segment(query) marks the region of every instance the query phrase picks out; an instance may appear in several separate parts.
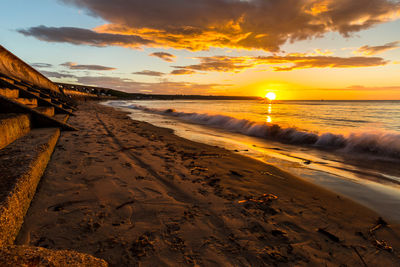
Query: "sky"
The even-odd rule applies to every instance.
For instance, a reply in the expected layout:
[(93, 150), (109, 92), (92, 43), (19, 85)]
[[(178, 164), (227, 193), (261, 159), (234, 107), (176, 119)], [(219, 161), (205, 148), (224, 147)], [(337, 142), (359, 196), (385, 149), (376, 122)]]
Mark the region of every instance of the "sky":
[(267, 92), (275, 92), (277, 99), (400, 100), (400, 0), (112, 0), (2, 0), (2, 5), (7, 7), (0, 19), (0, 44), (55, 82), (73, 83), (112, 88), (123, 91), (137, 93), (265, 96)]

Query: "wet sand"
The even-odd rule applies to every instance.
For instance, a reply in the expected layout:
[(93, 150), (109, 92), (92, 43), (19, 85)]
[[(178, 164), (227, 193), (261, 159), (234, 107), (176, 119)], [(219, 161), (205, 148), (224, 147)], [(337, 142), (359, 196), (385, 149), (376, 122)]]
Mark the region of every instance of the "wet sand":
[(400, 226), (380, 219), (376, 213), (351, 201), (261, 162), (235, 154), (223, 149), (193, 142), (174, 135), (171, 130), (156, 127), (144, 122), (133, 121), (123, 112), (93, 103), (81, 104), (75, 117), (71, 117), (69, 123), (79, 128), (80, 132), (63, 132), (61, 137), (29, 210), (16, 243), (58, 249), (71, 249), (104, 259), (113, 266), (339, 266), (343, 264), (351, 266), (400, 266)]

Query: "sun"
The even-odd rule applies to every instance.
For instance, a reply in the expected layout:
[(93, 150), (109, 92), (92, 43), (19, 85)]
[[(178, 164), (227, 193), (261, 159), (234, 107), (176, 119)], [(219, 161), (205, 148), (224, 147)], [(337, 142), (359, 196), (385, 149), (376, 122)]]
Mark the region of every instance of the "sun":
[(271, 100), (271, 101), (276, 99), (276, 94), (272, 92), (268, 92), (265, 96), (267, 99)]

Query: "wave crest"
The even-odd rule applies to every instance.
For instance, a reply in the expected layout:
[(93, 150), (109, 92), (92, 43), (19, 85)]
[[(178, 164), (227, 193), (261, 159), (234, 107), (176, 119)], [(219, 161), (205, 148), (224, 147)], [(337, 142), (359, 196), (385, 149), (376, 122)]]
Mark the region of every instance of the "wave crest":
[(325, 133), (320, 134), (304, 131), (294, 128), (283, 128), (276, 124), (261, 123), (243, 119), (237, 119), (229, 116), (221, 115), (214, 115), (203, 113), (195, 113), (179, 112), (172, 109), (156, 109), (134, 104), (123, 107), (128, 108), (135, 109), (167, 116), (171, 116), (179, 118), (189, 122), (204, 125), (211, 126), (250, 136), (273, 140), (285, 143), (297, 145), (304, 145), (327, 149), (340, 149), (346, 152), (352, 152), (365, 153), (395, 158), (400, 158), (400, 134), (389, 132), (374, 132), (352, 133), (346, 136), (341, 134)]

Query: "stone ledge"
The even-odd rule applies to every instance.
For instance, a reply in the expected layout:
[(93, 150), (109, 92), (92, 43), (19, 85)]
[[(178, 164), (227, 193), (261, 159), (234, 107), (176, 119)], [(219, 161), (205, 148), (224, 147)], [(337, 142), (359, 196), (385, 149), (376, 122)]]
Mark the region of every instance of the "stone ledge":
[(30, 116), (27, 114), (0, 114), (0, 149), (1, 149), (12, 143), (12, 142), (25, 135), (30, 131), (31, 127)]
[(17, 246), (10, 246), (6, 247), (0, 248), (0, 266), (37, 266), (60, 267), (68, 266), (91, 267), (105, 267), (109, 265), (104, 260), (96, 258), (90, 255), (79, 253), (74, 251), (64, 250), (52, 250), (39, 247)]
[(19, 139), (10, 145), (0, 151), (0, 247), (12, 244), (20, 229), (23, 223), (24, 217), (29, 207), (39, 181), (45, 170), (60, 134), (59, 128), (48, 128), (46, 129), (34, 129), (27, 135)]

